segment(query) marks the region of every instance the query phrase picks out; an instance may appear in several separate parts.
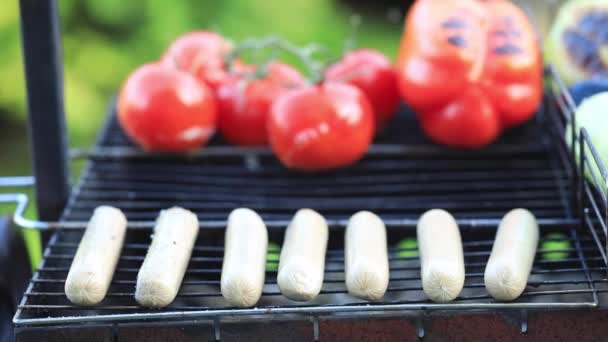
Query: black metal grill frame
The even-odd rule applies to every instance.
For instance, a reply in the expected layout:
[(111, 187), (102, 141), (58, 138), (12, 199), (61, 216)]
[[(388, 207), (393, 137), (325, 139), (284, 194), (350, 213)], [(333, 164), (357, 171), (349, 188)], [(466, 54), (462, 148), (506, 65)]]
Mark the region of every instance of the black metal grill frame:
[[(185, 320), (202, 318), (213, 319), (217, 335), (219, 322), (238, 315), (240, 319), (275, 319), (275, 314), (311, 320), (316, 338), (319, 319), (361, 315), (423, 314), (437, 310), (524, 310), (595, 308), (608, 289), (605, 277), (608, 243), (608, 204), (606, 190), (608, 175), (585, 131), (571, 130), (571, 145), (563, 139), (567, 124), (574, 122), (574, 106), (566, 88), (549, 66), (550, 82), (543, 107), (534, 124), (515, 130), (516, 134), (502, 138), (498, 145), (471, 155), (483, 161), (496, 152), (498, 162), (519, 153), (545, 157), (543, 170), (523, 167), (512, 174), (526, 180), (524, 189), (509, 192), (525, 200), (527, 196), (534, 196), (542, 232), (557, 231), (567, 234), (572, 247), (562, 252), (570, 253), (566, 260), (555, 262), (536, 261), (530, 285), (522, 298), (513, 303), (497, 303), (482, 294), (473, 294), (483, 286), (480, 281), (467, 282), (467, 289), (454, 304), (434, 304), (424, 300), (399, 300), (370, 304), (353, 300), (347, 305), (333, 305), (323, 301), (325, 296), (333, 296), (344, 291), (341, 279), (328, 280), (318, 304), (310, 305), (269, 305), (253, 309), (237, 309), (221, 306), (211, 307), (174, 305), (163, 311), (150, 311), (134, 307), (131, 290), (119, 290), (121, 286), (133, 287), (133, 279), (115, 279), (108, 299), (100, 306), (93, 309), (77, 308), (69, 304), (48, 304), (54, 300), (65, 301), (62, 284), (81, 231), (66, 228), (81, 228), (92, 208), (82, 196), (93, 183), (92, 177), (113, 177), (105, 170), (96, 169), (100, 164), (127, 163), (143, 159), (154, 164), (167, 156), (148, 156), (132, 150), (122, 137), (115, 141), (108, 140), (116, 131), (113, 120), (102, 135), (97, 149), (90, 151), (76, 151), (75, 156), (91, 158), (83, 175), (72, 192), (59, 223), (31, 222), (16, 214), (16, 220), (25, 226), (58, 229), (46, 248), (44, 262), (34, 276), (14, 319), (17, 328), (90, 322), (107, 322), (124, 325), (129, 321)], [(56, 0), (43, 1), (21, 0), (22, 24), (30, 110), (30, 130), (37, 183), (38, 205), (42, 219), (52, 220), (58, 218), (66, 198), (68, 181), (63, 116), (60, 50)], [(494, 211), (456, 212), (465, 239), (468, 278), (478, 279), (491, 241), (492, 231), (513, 196), (502, 198), (492, 197)], [(431, 146), (413, 130), (408, 137), (399, 139), (400, 145), (381, 145), (373, 149), (368, 158), (431, 155), (441, 160), (459, 153)], [(404, 236), (412, 236), (416, 217), (424, 206), (413, 201), (408, 208), (376, 206), (388, 223), (390, 243)], [(268, 151), (213, 147), (201, 154), (178, 160), (177, 163), (209, 158), (242, 158), (242, 169), (255, 170), (268, 161)], [(205, 238), (198, 243), (193, 263), (218, 262), (218, 256), (196, 255), (208, 252), (221, 253), (221, 230), (224, 212), (215, 217), (200, 216), (211, 224), (203, 228)], [(140, 262), (146, 245), (142, 243), (144, 231), (130, 228), (125, 252), (134, 253), (120, 258), (126, 274), (134, 274), (137, 266), (124, 266)], [(336, 244), (348, 212), (330, 212), (333, 244), (328, 252), (330, 264), (340, 265), (340, 245)], [(409, 294), (420, 290), (417, 276), (397, 276), (393, 275), (391, 293)], [(149, 194), (143, 208), (131, 208), (130, 219), (149, 220), (151, 211), (167, 204)], [(216, 276), (210, 280), (185, 279), (188, 285), (217, 286), (217, 268), (202, 268), (191, 265), (191, 275)], [(271, 237), (277, 239), (288, 218), (285, 214), (274, 216), (267, 212), (268, 205), (260, 209), (271, 227)], [(210, 292), (182, 293), (177, 299), (217, 298), (219, 294), (216, 289)], [(398, 272), (416, 271), (416, 258), (402, 260), (394, 257), (391, 263), (413, 262)], [(200, 213), (218, 198), (202, 201), (189, 201)], [(459, 198), (454, 207), (479, 207), (474, 199)], [(594, 171), (593, 165), (599, 165), (599, 174), (592, 172), (591, 183), (581, 177), (587, 169)], [(569, 279), (555, 281), (544, 277), (559, 273), (572, 274)], [(461, 185), (474, 184), (475, 174), (459, 180)], [(505, 190), (517, 189), (517, 182), (501, 183)], [(392, 165), (371, 167), (376, 171), (390, 172)], [(387, 195), (404, 189), (388, 186), (383, 189)], [(341, 274), (340, 267), (331, 266), (327, 274)], [(130, 193), (117, 191), (112, 195), (129, 199)], [(96, 194), (88, 201), (108, 201)], [(389, 133), (382, 142), (391, 142), (396, 136)], [(349, 190), (343, 183), (334, 194)], [(130, 301), (127, 305), (110, 305), (121, 300)], [(264, 289), (271, 296), (276, 296), (276, 289)], [(538, 145), (532, 134), (544, 137)], [(37, 59), (52, 61), (51, 68)], [(442, 204), (429, 195), (429, 203)], [(433, 182), (428, 182), (438, 190), (445, 190)], [(231, 184), (241, 192), (243, 184)], [(407, 184), (416, 185), (416, 178), (411, 178)], [(450, 167), (461, 167), (457, 159)], [(221, 210), (227, 211), (231, 206), (225, 203)], [(56, 194), (53, 198), (44, 197), (49, 193)], [(411, 210), (405, 214), (398, 213), (403, 209)], [(364, 188), (361, 195), (373, 190)], [(364, 169), (361, 164), (351, 170)], [(322, 191), (314, 197), (328, 195)], [(487, 184), (486, 190), (497, 190)], [(416, 284), (394, 284), (402, 281)], [(203, 181), (190, 175), (190, 180)], [(430, 170), (420, 170), (421, 176)], [(48, 133), (49, 123), (54, 128)]]
[[(531, 310), (593, 308), (599, 306), (599, 297), (608, 290), (605, 279), (606, 255), (602, 242), (607, 234), (595, 228), (606, 224), (596, 211), (585, 211), (586, 203), (606, 203), (605, 198), (593, 186), (579, 179), (572, 147), (563, 138), (569, 117), (563, 107), (567, 99), (550, 91), (535, 122), (513, 131), (494, 145), (478, 152), (451, 150), (431, 145), (421, 137), (410, 116), (402, 113), (396, 127), (411, 127), (408, 143), (404, 144), (391, 132), (387, 132), (364, 160), (349, 169), (317, 175), (291, 173), (284, 170), (266, 149), (223, 148), (218, 140), (209, 148), (186, 158), (166, 155), (146, 155), (132, 149), (111, 115), (95, 150), (75, 153), (90, 159), (69, 200), (58, 227), (87, 219), (98, 204), (109, 204), (121, 207), (130, 219), (151, 222), (160, 209), (173, 205), (182, 205), (195, 211), (203, 223), (186, 278), (175, 303), (160, 311), (139, 308), (133, 298), (135, 277), (149, 242), (147, 228), (130, 230), (110, 292), (102, 304), (93, 308), (81, 308), (68, 302), (63, 292), (63, 283), (82, 231), (78, 229), (58, 229), (47, 246), (43, 263), (33, 278), (14, 321), (17, 326), (47, 325), (92, 322), (122, 324), (132, 321), (176, 320), (205, 318), (217, 320), (238, 316), (245, 320), (294, 315), (315, 320), (333, 317), (349, 317), (371, 312), (390, 313), (474, 310)], [(311, 206), (326, 215), (332, 225), (325, 281), (321, 295), (310, 303), (292, 302), (282, 297), (276, 286), (276, 273), (268, 272), (263, 296), (256, 308), (240, 309), (227, 306), (219, 290), (224, 223), (229, 211), (238, 206), (247, 206), (258, 210), (268, 223), (271, 240), (278, 242), (291, 215), (301, 206)], [(520, 206), (529, 207), (538, 216), (542, 233), (562, 232), (571, 240), (567, 258), (560, 261), (542, 260), (547, 251), (539, 250), (529, 285), (520, 299), (510, 303), (496, 302), (484, 292), (482, 276), (496, 226), (506, 210)], [(421, 292), (417, 257), (398, 258), (393, 245), (401, 238), (414, 236), (416, 219), (424, 210), (436, 206), (453, 210), (463, 233), (468, 279), (462, 294), (454, 303), (440, 304), (429, 302)], [(347, 296), (343, 281), (342, 233), (348, 216), (360, 209), (373, 209), (386, 221), (391, 249), (391, 280), (386, 297), (380, 302), (370, 303)], [(244, 180), (262, 182), (256, 187), (246, 187)], [(368, 184), (381, 183), (379, 192)], [(554, 91), (564, 89), (557, 80)], [(582, 210), (588, 218), (579, 216)], [(555, 76), (549, 68), (549, 77)]]

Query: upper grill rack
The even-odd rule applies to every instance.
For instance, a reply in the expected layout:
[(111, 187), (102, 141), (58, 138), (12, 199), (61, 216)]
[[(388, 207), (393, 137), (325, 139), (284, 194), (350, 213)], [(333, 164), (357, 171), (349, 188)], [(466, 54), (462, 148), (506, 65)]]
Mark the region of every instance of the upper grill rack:
[(271, 156), (258, 156), (255, 168), (248, 168), (246, 159), (239, 157), (209, 157), (195, 161), (175, 160), (168, 163), (164, 160), (112, 160), (96, 161), (84, 176), (77, 193), (64, 213), (64, 220), (87, 220), (96, 206), (101, 202), (117, 206), (124, 210), (129, 219), (151, 221), (158, 215), (158, 209), (178, 205), (194, 210), (201, 220), (225, 220), (232, 209), (243, 206), (259, 211), (265, 220), (288, 220), (297, 209), (305, 207), (317, 208), (330, 219), (346, 219), (358, 209), (368, 209), (376, 212), (386, 219), (415, 219), (428, 207), (440, 207), (453, 212), (458, 219), (483, 219), (499, 217), (514, 206), (522, 206), (532, 209), (539, 218), (551, 219), (567, 217), (567, 208), (560, 198), (560, 181), (568, 192), (567, 174), (552, 170), (552, 160), (542, 148), (509, 153), (496, 153), (495, 157), (483, 156), (469, 157), (460, 152), (454, 152), (451, 158), (416, 155), (399, 153), (379, 156), (372, 154), (350, 169), (322, 175), (287, 174)]
[[(31, 325), (104, 321), (119, 322), (131, 320), (270, 314), (334, 315), (367, 311), (477, 309), (524, 309), (594, 307), (598, 305), (598, 294), (608, 291), (604, 277), (606, 266), (606, 171), (599, 165), (600, 175), (595, 175), (595, 184), (584, 182), (577, 169), (575, 147), (590, 145), (581, 152), (584, 169), (600, 163), (586, 134), (572, 130), (574, 144), (568, 145), (564, 139), (567, 123), (574, 121), (572, 100), (551, 67), (547, 73), (551, 80), (544, 105), (535, 122), (512, 131), (493, 146), (473, 153), (440, 148), (427, 144), (411, 118), (401, 114), (395, 127), (409, 127), (403, 132), (386, 132), (380, 142), (360, 163), (344, 170), (315, 175), (286, 172), (266, 150), (215, 147), (187, 158), (144, 154), (132, 148), (112, 118), (102, 133), (97, 149), (74, 154), (90, 158), (59, 223), (37, 222), (39, 228), (59, 228), (47, 247), (43, 263), (33, 279), (14, 319), (16, 325)], [(137, 227), (149, 227), (160, 209), (175, 205), (182, 205), (196, 212), (202, 222), (211, 222), (210, 227), (222, 228), (229, 211), (240, 206), (254, 208), (267, 221), (273, 241), (280, 242), (283, 228), (296, 210), (302, 207), (318, 208), (333, 224), (323, 293), (314, 301), (303, 305), (278, 296), (275, 273), (268, 273), (263, 297), (256, 309), (237, 309), (228, 307), (221, 297), (218, 286), (223, 240), (221, 229), (202, 229), (185, 280), (175, 303), (163, 311), (150, 311), (137, 306), (132, 295), (136, 274), (149, 243), (149, 234), (144, 230), (129, 229), (127, 240), (108, 298), (98, 307), (86, 308), (70, 305), (63, 293), (63, 283), (82, 231), (61, 228), (83, 227), (95, 207), (102, 204), (117, 205)], [(496, 302), (488, 297), (483, 287), (483, 269), (491, 248), (495, 228), (502, 215), (514, 207), (528, 207), (539, 217), (542, 236), (554, 231), (565, 233), (570, 242), (566, 258), (558, 261), (544, 260), (542, 248), (538, 253), (530, 283), (523, 296), (513, 303)], [(421, 291), (417, 257), (399, 258), (394, 247), (400, 238), (415, 236), (414, 226), (418, 216), (430, 207), (442, 207), (454, 213), (463, 231), (467, 277), (466, 289), (454, 303), (436, 304), (427, 301)], [(373, 210), (387, 222), (389, 243), (392, 247), (390, 291), (382, 302), (370, 303), (357, 300), (344, 294), (342, 236), (345, 220), (359, 209)]]

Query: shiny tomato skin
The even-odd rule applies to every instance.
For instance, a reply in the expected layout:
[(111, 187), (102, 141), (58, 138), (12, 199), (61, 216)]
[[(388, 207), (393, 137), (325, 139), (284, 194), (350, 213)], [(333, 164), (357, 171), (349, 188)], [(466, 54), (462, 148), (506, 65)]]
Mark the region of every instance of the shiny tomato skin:
[(230, 52), (232, 48), (232, 44), (217, 33), (210, 31), (193, 31), (184, 34), (173, 41), (164, 54), (164, 58), (172, 58), (179, 67), (188, 67), (198, 56), (202, 52), (210, 54), (221, 54)]
[(242, 146), (258, 146), (267, 145), (268, 141), (266, 126), (267, 117), (272, 103), (280, 94), (292, 88), (304, 85), (305, 79), (298, 70), (284, 63), (274, 62), (268, 66), (268, 74), (264, 78), (252, 80), (246, 80), (240, 77), (233, 77), (228, 80), (218, 87), (216, 94), (218, 100), (219, 116), (219, 127), (223, 137), (230, 143)]
[(463, 91), (461, 95), (441, 108), (423, 113), (418, 114), (419, 121), (423, 130), (430, 139), (438, 143), (450, 146), (464, 148), (479, 148), (489, 144), (497, 138), (501, 131), (501, 125), (500, 120), (491, 101), (487, 98), (486, 94), (476, 87), (472, 87)]
[(330, 81), (345, 82), (358, 87), (368, 98), (374, 111), (377, 129), (382, 129), (392, 118), (397, 110), (400, 102), (400, 97), (397, 79), (397, 75), (389, 59), (384, 55), (378, 51), (370, 49), (358, 49), (346, 53), (342, 59), (328, 68), (326, 72), (326, 80)]
[(117, 109), (119, 122), (127, 135), (146, 150), (155, 151), (183, 151), (197, 148), (209, 141), (215, 131), (217, 121), (216, 104), (211, 91), (189, 74), (169, 67), (161, 63), (153, 63), (143, 65), (134, 71), (127, 79), (123, 85), (118, 98)]
[(372, 141), (375, 129), (374, 117), (371, 105), (365, 95), (356, 87), (342, 83), (330, 82), (322, 84), (294, 89), (280, 96), (272, 105), (267, 125), (270, 143), (278, 159), (288, 168), (309, 171), (329, 170), (349, 165), (362, 158)]
[[(214, 32), (208, 31), (194, 31), (185, 34), (177, 38), (169, 47), (162, 58), (163, 63), (174, 66), (178, 69), (192, 74), (198, 79), (206, 84), (213, 90), (217, 89), (229, 76), (228, 70), (224, 60), (224, 56), (229, 53), (233, 47), (231, 43), (220, 35)], [(248, 72), (252, 70), (250, 66), (237, 60), (234, 63), (234, 72)]]

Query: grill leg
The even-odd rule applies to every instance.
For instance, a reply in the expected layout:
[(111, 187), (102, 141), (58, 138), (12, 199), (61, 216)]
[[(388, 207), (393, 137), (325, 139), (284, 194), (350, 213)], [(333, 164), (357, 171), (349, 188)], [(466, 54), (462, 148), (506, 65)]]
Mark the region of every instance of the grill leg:
[(423, 340), (425, 336), (424, 317), (423, 313), (416, 318), (415, 324), (416, 322), (417, 339), (419, 340)]
[(21, 30), (26, 81), (29, 119), (28, 123), (31, 155), (36, 183), (37, 208), (40, 220), (57, 220), (63, 209), (69, 194), (69, 168), (67, 150), (67, 139), (64, 114), (62, 57), (57, 0), (20, 0)]
[(215, 318), (213, 322), (214, 333), (215, 337), (215, 341), (221, 341), (221, 335), (220, 320), (219, 318)]
[(528, 314), (526, 310), (522, 310), (520, 319), (521, 321), (520, 330), (522, 334), (526, 334), (528, 331)]

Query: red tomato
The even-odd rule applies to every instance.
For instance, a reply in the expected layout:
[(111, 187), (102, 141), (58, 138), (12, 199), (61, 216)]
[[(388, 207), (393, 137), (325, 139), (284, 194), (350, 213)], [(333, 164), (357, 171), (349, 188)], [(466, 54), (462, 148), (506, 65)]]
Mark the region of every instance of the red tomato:
[(220, 116), (220, 130), (227, 141), (233, 144), (246, 146), (265, 145), (268, 141), (266, 127), (267, 116), (273, 101), (282, 93), (291, 88), (304, 85), (305, 80), (299, 71), (286, 64), (278, 62), (274, 62), (269, 65), (267, 77), (250, 81), (245, 80), (239, 77), (234, 77), (220, 86), (216, 93), (218, 101)]
[(196, 148), (207, 142), (215, 131), (217, 117), (215, 101), (211, 92), (206, 86), (187, 73), (168, 67), (161, 63), (153, 63), (141, 66), (130, 75), (124, 84), (119, 95), (117, 107), (119, 122), (127, 134), (136, 142), (147, 150), (164, 151), (181, 151)]
[(272, 105), (267, 125), (270, 143), (275, 153), (281, 162), (289, 168), (313, 171), (337, 168), (348, 165), (360, 159), (365, 153), (372, 140), (375, 128), (373, 112), (368, 99), (360, 90), (347, 84), (330, 82), (320, 85), (303, 87), (288, 92), (278, 97)]
[[(170, 46), (162, 58), (163, 62), (174, 66), (183, 71), (189, 72), (215, 90), (228, 76), (227, 66), (225, 65), (224, 56), (232, 50), (232, 44), (217, 33), (208, 31), (193, 31), (185, 34), (175, 40)], [(234, 65), (234, 72), (247, 72), (252, 71), (251, 67), (237, 60)]]
[(496, 139), (500, 132), (501, 128), (499, 118), (491, 101), (479, 88), (473, 87), (474, 88), (465, 89), (461, 95), (441, 108), (430, 111), (424, 115), (419, 116), (420, 123), (427, 136), (436, 142), (450, 146), (474, 148), (481, 147), (489, 144)]
[(399, 106), (400, 98), (398, 86), (397, 75), (391, 64), (390, 60), (386, 56), (379, 52), (371, 49), (360, 49), (349, 52), (341, 60), (329, 67), (326, 73), (326, 80), (331, 81), (346, 82), (359, 88), (368, 98), (373, 108), (375, 115), (377, 128), (380, 129), (384, 127), (389, 120), (393, 117)]

